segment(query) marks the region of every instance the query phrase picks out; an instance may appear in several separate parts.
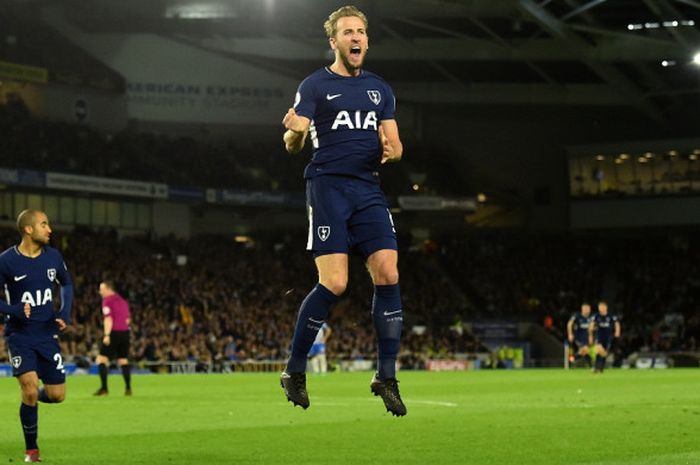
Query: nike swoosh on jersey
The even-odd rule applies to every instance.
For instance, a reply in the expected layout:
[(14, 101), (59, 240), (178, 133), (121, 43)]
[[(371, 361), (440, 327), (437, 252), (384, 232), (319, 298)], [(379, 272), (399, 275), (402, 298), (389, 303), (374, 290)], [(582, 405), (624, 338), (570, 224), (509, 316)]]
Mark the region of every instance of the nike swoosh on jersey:
[(388, 316), (400, 313), (403, 310), (401, 309), (398, 310), (390, 312), (384, 311), (383, 314), (384, 316)]
[(326, 97), (326, 99), (330, 101), (341, 96), (343, 94), (332, 94), (334, 95), (327, 94)]
[(14, 280), (15, 282), (20, 281), (28, 276), (25, 273), (24, 275), (18, 276), (14, 276)]

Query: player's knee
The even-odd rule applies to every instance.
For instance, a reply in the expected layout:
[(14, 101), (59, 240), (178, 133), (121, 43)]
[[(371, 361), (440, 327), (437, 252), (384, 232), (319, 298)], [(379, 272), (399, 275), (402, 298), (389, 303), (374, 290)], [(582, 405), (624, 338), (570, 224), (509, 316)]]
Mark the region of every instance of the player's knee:
[(59, 392), (55, 393), (48, 393), (48, 396), (51, 403), (60, 403), (64, 401), (65, 399), (65, 392)]
[(396, 273), (392, 273), (382, 274), (378, 275), (375, 280), (375, 285), (393, 285), (398, 284), (399, 281), (398, 272), (394, 272)]
[(21, 389), (22, 399), (25, 404), (30, 405), (34, 405), (38, 402), (39, 390), (38, 382), (28, 381), (21, 383)]
[(21, 398), (22, 396), (22, 402), (27, 405), (33, 406), (38, 403), (39, 393), (38, 389), (27, 389), (23, 388)]
[(34, 391), (29, 391), (23, 390), (22, 393), (22, 402), (26, 405), (33, 406), (37, 405), (38, 401), (38, 390)]
[(395, 266), (380, 266), (373, 275), (375, 285), (393, 285), (398, 284), (399, 280), (399, 275), (398, 270)]
[(342, 295), (345, 291), (347, 287), (347, 278), (341, 277), (335, 277), (329, 278), (320, 283), (335, 295), (338, 296)]

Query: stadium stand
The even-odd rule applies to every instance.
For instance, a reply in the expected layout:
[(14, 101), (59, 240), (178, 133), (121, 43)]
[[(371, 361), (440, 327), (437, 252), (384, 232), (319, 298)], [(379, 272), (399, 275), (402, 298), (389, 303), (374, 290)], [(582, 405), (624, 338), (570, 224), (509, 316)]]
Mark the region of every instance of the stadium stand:
[[(694, 279), (698, 254), (690, 231), (678, 230), (677, 234), (628, 231), (597, 233), (557, 233), (532, 235), (523, 231), (475, 230), (468, 235), (442, 237), (424, 245), (410, 247), (405, 237), (400, 263), (407, 318), (401, 360), (405, 367), (423, 367), (427, 359), (489, 351), (461, 322), (496, 319), (536, 322), (561, 341), (565, 322), (584, 300), (608, 299), (613, 312), (623, 317), (623, 339), (616, 349), (618, 361), (637, 352), (696, 352), (700, 320), (695, 310), (700, 284)], [(63, 342), (75, 361), (87, 365), (94, 358), (99, 325), (97, 286), (106, 273), (118, 282), (135, 308), (134, 359), (154, 367), (171, 362), (194, 362), (201, 370), (224, 369), (225, 363), (246, 360), (282, 360), (285, 356), (297, 308), (315, 273), (301, 246), (303, 238), (257, 238), (255, 245), (241, 245), (221, 237), (197, 237), (185, 242), (174, 238), (118, 237), (116, 233), (79, 229), (68, 234), (60, 234), (57, 241), (71, 265), (77, 284), (75, 332)], [(0, 131), (11, 136), (0, 138), (1, 166), (160, 182), (178, 185), (236, 188), (271, 191), (302, 191), (300, 175), (306, 158), (285, 155), (280, 144), (248, 140), (215, 144), (191, 138), (125, 131), (111, 136), (85, 125), (41, 120), (33, 117), (19, 98), (0, 106)], [(334, 331), (328, 350), (338, 360), (368, 359), (375, 349), (366, 297), (372, 293), (362, 265), (356, 262), (348, 292), (334, 310), (331, 321)], [(393, 194), (409, 192), (409, 169), (384, 179)], [(4, 247), (12, 244), (15, 233), (7, 231), (2, 234)], [(422, 157), (429, 157), (431, 146), (416, 146)], [(451, 179), (440, 174), (440, 166), (426, 177)], [(188, 257), (185, 265), (176, 265), (177, 256)]]
[[(308, 161), (307, 156), (289, 156), (276, 136), (266, 140), (241, 138), (222, 140), (203, 140), (188, 136), (178, 136), (134, 131), (128, 128), (116, 134), (105, 133), (87, 125), (38, 119), (31, 114), (20, 98), (13, 97), (5, 104), (0, 106), (0, 131), (11, 136), (0, 139), (0, 150), (3, 155), (0, 167), (63, 172), (86, 175), (165, 183), (172, 185), (288, 192), (302, 192), (305, 188), (300, 174)], [(463, 195), (465, 186), (449, 175), (450, 167), (444, 162), (435, 162), (440, 158), (438, 149), (426, 143), (416, 143), (412, 150), (411, 160), (394, 166), (382, 174), (382, 183), (393, 196), (413, 193), (411, 173), (420, 172), (422, 192)]]
[[(76, 282), (75, 333), (64, 341), (66, 353), (82, 364), (94, 357), (100, 335), (100, 300), (96, 291), (100, 281), (107, 276), (112, 277), (132, 305), (134, 318), (134, 360), (156, 366), (160, 363), (183, 361), (220, 366), (226, 361), (277, 360), (285, 357), (298, 305), (303, 298), (303, 290), (313, 281), (315, 272), (301, 246), (303, 239), (276, 243), (269, 240), (253, 245), (242, 245), (222, 237), (197, 237), (185, 242), (169, 238), (128, 237), (120, 239), (113, 233), (79, 229), (54, 240), (62, 248)], [(413, 366), (429, 355), (473, 352), (478, 345), (467, 333), (457, 334), (445, 324), (449, 317), (458, 318), (459, 311), (447, 290), (448, 280), (435, 274), (437, 269), (425, 270), (420, 265), (422, 251), (412, 251), (402, 255), (402, 268), (407, 288), (406, 304), (409, 320), (427, 327), (428, 331), (420, 335), (408, 332), (404, 357)], [(330, 322), (334, 329), (334, 336), (328, 345), (335, 358), (343, 360), (366, 359), (375, 351), (368, 304), (358, 297), (370, 295), (369, 282), (361, 266), (357, 266), (348, 293), (335, 309)], [(5, 248), (13, 244), (15, 232), (7, 230), (2, 233), (2, 244)], [(177, 265), (177, 257), (186, 257), (186, 264)]]
[(694, 231), (679, 229), (675, 231), (642, 229), (637, 230), (529, 235), (511, 232), (486, 232), (465, 237), (446, 239), (449, 243), (442, 255), (447, 268), (476, 304), (483, 316), (518, 317), (542, 322), (551, 317), (553, 331), (562, 330), (571, 314), (576, 312), (582, 301), (608, 300), (615, 314), (622, 316), (623, 338), (617, 350), (619, 360), (641, 350), (653, 352), (696, 351), (700, 319), (697, 313), (700, 284), (695, 277), (699, 250), (693, 240)]
[[(542, 322), (547, 315), (554, 319), (553, 328), (561, 330), (582, 299), (608, 298), (615, 313), (623, 317), (623, 340), (617, 349), (619, 361), (638, 351), (696, 352), (700, 323), (696, 308), (700, 291), (696, 270), (700, 251), (681, 230), (671, 241), (632, 233), (607, 238), (601, 235), (531, 237), (520, 233), (478, 234), (445, 240), (437, 251), (406, 247), (400, 258), (407, 322), (401, 359), (406, 368), (423, 368), (425, 360), (487, 350), (468, 331), (458, 330), (464, 321), (487, 318)], [(64, 341), (65, 351), (76, 363), (86, 365), (95, 355), (100, 328), (98, 283), (108, 275), (113, 278), (132, 305), (134, 318), (134, 360), (156, 370), (170, 362), (194, 362), (202, 370), (224, 370), (231, 362), (280, 360), (285, 357), (298, 305), (315, 272), (301, 246), (303, 238), (279, 240), (264, 238), (255, 243), (239, 244), (225, 237), (204, 236), (185, 241), (172, 238), (132, 237), (118, 238), (116, 233), (77, 229), (69, 234), (55, 234), (54, 243), (62, 249), (76, 280), (75, 331)], [(369, 282), (361, 266), (354, 266), (347, 294), (335, 308), (329, 321), (335, 332), (329, 343), (329, 353), (335, 361), (370, 360), (375, 348), (368, 308)], [(4, 248), (15, 242), (15, 232), (4, 229), (0, 243)], [(674, 267), (657, 265), (673, 261)]]

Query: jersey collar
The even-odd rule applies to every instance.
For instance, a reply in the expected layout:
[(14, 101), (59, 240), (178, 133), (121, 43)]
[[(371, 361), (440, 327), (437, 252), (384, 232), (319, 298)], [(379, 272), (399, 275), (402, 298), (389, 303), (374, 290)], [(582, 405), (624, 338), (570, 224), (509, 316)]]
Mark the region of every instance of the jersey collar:
[(360, 69), (360, 72), (358, 76), (344, 76), (336, 73), (331, 70), (329, 66), (325, 66), (324, 68), (327, 73), (334, 77), (345, 79), (359, 78), (364, 76), (364, 69)]

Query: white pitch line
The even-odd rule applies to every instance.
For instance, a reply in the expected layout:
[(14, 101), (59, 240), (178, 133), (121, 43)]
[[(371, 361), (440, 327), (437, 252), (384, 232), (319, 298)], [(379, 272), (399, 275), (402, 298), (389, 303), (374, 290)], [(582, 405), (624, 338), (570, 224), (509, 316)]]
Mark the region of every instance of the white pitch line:
[[(404, 399), (409, 406), (417, 404), (438, 406), (452, 408), (458, 407), (458, 404), (451, 402), (442, 401), (422, 400), (418, 400)], [(349, 406), (355, 404), (352, 402), (341, 402), (335, 401), (328, 399), (330, 400), (320, 400), (312, 403), (315, 405), (319, 406)], [(363, 402), (367, 401), (374, 402), (377, 400), (373, 398), (354, 398), (353, 401), (358, 401)]]
[(434, 405), (453, 408), (458, 407), (458, 404), (451, 402), (440, 401), (420, 400), (407, 400), (407, 403), (413, 404), (417, 404)]

